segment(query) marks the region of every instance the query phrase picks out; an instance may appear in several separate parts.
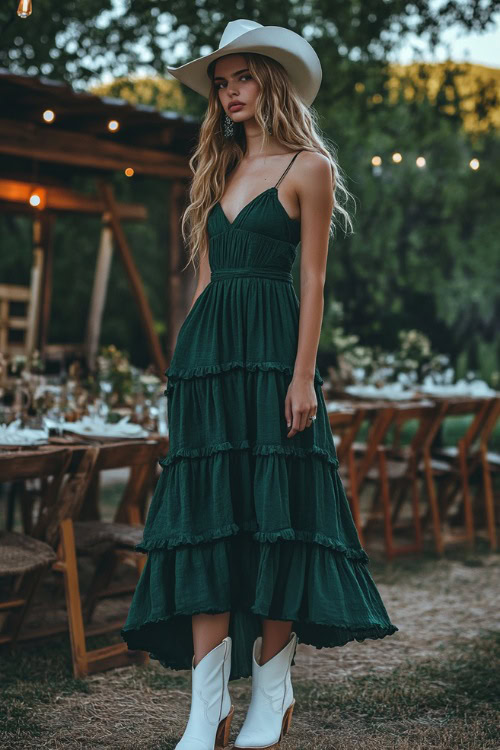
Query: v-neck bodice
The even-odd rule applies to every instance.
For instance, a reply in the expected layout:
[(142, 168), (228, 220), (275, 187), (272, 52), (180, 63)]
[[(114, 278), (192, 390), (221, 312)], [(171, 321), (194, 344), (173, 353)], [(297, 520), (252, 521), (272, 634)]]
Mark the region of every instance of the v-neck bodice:
[(276, 184), (262, 191), (244, 205), (231, 222), (226, 215), (219, 200), (209, 213), (207, 227), (209, 239), (209, 261), (213, 280), (231, 277), (243, 269), (245, 274), (252, 275), (251, 271), (255, 268), (255, 276), (259, 278), (273, 278), (278, 281), (282, 273), (285, 280), (291, 280), (291, 270), (294, 263), (301, 234), (301, 220), (291, 218), (280, 200), (278, 189), (279, 185), (300, 152), (299, 150), (294, 156)]
[(210, 242), (222, 234), (231, 233), (235, 230), (256, 234), (264, 237), (291, 244), (295, 247), (300, 240), (300, 219), (291, 219), (280, 200), (277, 186), (272, 186), (254, 197), (241, 209), (232, 222), (230, 222), (219, 201), (214, 205), (209, 215), (207, 228)]
[[(278, 188), (298, 156), (302, 151), (302, 149), (296, 152), (281, 175), (276, 184), (262, 191), (244, 205), (231, 222), (223, 209), (220, 199), (214, 205), (209, 215), (208, 226), (208, 233), (210, 238), (220, 233), (234, 229), (242, 229), (285, 241), (291, 242), (296, 245), (300, 239), (300, 219), (291, 218), (279, 199)], [(249, 225), (246, 219), (250, 218)]]

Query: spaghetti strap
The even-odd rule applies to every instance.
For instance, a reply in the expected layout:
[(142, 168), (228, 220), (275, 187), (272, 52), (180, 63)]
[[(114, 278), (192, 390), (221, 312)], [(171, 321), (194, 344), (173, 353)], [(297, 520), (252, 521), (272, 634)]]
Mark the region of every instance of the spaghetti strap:
[(278, 181), (275, 185), (274, 187), (277, 188), (291, 167), (294, 161), (297, 157), (302, 151), (303, 150), (299, 150), (293, 157), (287, 167), (282, 174)]

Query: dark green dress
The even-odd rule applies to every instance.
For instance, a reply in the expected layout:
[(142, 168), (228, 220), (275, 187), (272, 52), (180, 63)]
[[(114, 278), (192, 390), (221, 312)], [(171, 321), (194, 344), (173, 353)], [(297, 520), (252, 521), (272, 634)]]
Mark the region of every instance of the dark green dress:
[(252, 644), (261, 631), (261, 616), (279, 620), (292, 620), (299, 642), (321, 647), (341, 646), (352, 640), (379, 639), (398, 630), (391, 622), (366, 563), (370, 560), (361, 546), (338, 470), (339, 466), (321, 385), (323, 381), (316, 366), (314, 384), (318, 404), (316, 421), (290, 439), (284, 413), (285, 396), (292, 377), (298, 341), (299, 301), (293, 288), (291, 271), (300, 239), (300, 221), (290, 219), (278, 197), (278, 187), (296, 154), (276, 185), (265, 190), (246, 205), (231, 224), (217, 202), (208, 218), (210, 281), (195, 302), (180, 329), (170, 366), (166, 372), (170, 444), (149, 510), (142, 542), (135, 548), (148, 554), (122, 634), (130, 649), (146, 650), (165, 667), (190, 670), (193, 653), (191, 614), (231, 612), (229, 634), (233, 640), (230, 680), (252, 675)]

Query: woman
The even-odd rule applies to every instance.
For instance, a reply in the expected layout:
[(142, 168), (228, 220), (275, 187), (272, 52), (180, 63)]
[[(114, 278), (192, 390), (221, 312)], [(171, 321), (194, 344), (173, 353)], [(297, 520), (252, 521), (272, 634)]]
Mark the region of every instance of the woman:
[[(149, 553), (122, 634), (130, 648), (147, 650), (166, 667), (192, 670), (192, 694), (189, 721), (176, 750), (213, 750), (227, 745), (233, 711), (227, 681), (252, 675), (252, 696), (247, 715), (235, 741), (234, 748), (275, 748), (290, 725), (294, 702), (290, 671), (298, 641), (328, 648), (396, 632), (367, 568), (368, 557), (362, 549), (338, 472), (338, 462), (315, 359), (323, 314), (323, 293), (328, 245), (334, 214), (343, 216), (347, 228), (353, 226), (341, 201), (349, 197), (338, 164), (319, 133), (310, 107), (321, 82), (321, 64), (309, 43), (291, 30), (240, 20), (228, 23), (217, 51), (169, 72), (208, 99), (208, 108), (190, 164), (194, 174), (181, 227), (199, 274), (193, 303), (178, 335), (167, 383), (170, 448), (149, 511), (140, 550)], [(300, 240), (300, 315), (291, 272)]]

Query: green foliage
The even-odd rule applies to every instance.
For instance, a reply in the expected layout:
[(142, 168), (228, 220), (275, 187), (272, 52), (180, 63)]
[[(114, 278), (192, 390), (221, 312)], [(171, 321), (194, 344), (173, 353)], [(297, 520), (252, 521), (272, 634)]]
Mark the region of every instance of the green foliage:
[[(340, 162), (353, 182), (349, 187), (358, 199), (354, 236), (338, 238), (329, 258), (327, 292), (344, 305), (346, 332), (355, 332), (366, 345), (378, 344), (387, 349), (396, 348), (398, 331), (415, 327), (430, 338), (435, 349), (450, 356), (453, 365), (462, 351), (466, 353), (466, 368), (483, 369), (479, 357), (478, 341), (488, 342), (489, 364), (499, 352), (500, 342), (494, 323), (500, 303), (497, 252), (500, 216), (493, 208), (495, 198), (500, 192), (500, 176), (494, 165), (498, 162), (500, 146), (498, 131), (491, 130), (479, 135), (463, 131), (461, 115), (441, 107), (439, 93), (434, 104), (427, 99), (409, 102), (400, 95), (390, 104), (383, 98), (366, 112), (366, 102), (385, 89), (388, 79), (381, 73), (378, 83), (362, 85), (351, 101), (349, 111), (339, 103), (326, 105), (327, 133), (342, 133), (343, 141), (339, 153)], [(380, 172), (372, 168), (371, 160), (376, 154), (383, 159)], [(472, 157), (479, 158), (480, 168), (474, 171), (468, 165)], [(396, 150), (404, 156), (400, 163), (393, 163), (392, 155)], [(417, 156), (425, 156), (426, 167), (416, 167)], [(342, 128), (350, 118), (350, 129)]]
[[(325, 300), (339, 300), (345, 312), (345, 334), (357, 336), (364, 347), (398, 348), (398, 331), (416, 329), (429, 337), (433, 349), (449, 356), (459, 376), (473, 368), (493, 383), (498, 371), (500, 340), (495, 324), (500, 306), (497, 252), (500, 212), (493, 210), (500, 191), (498, 117), (498, 75), (492, 84), (487, 69), (469, 71), (463, 66), (386, 66), (386, 54), (397, 47), (410, 27), (436, 41), (441, 31), (456, 22), (469, 31), (485, 29), (499, 7), (500, 2), (465, 4), (464, 0), (446, 3), (439, 9), (426, 0), (412, 5), (374, 0), (364, 4), (344, 0), (314, 4), (314, 37), (309, 37), (311, 8), (291, 3), (266, 2), (264, 17), (259, 3), (243, 14), (267, 25), (286, 25), (311, 39), (323, 65), (323, 81), (315, 104), (322, 129), (338, 148), (338, 158), (357, 201), (355, 235), (332, 240), (328, 262)], [(179, 0), (126, 3), (126, 12), (113, 11), (112, 0), (69, 2), (55, 8), (49, 0), (37, 0), (33, 16), (24, 22), (15, 17), (16, 1), (0, 7), (0, 64), (15, 72), (41, 73), (70, 81), (79, 88), (112, 70), (116, 81), (95, 91), (137, 102), (203, 116), (206, 100), (170, 79), (124, 78), (140, 64), (164, 76), (166, 64), (180, 65), (215, 46), (228, 20), (234, 17), (234, 5), (185, 4)], [(57, 342), (81, 340), (90, 294), (99, 233), (99, 222), (79, 217), (60, 217), (56, 225), (54, 288), (50, 337)], [(167, 274), (167, 186), (159, 180), (137, 176), (130, 180), (117, 173), (113, 180), (118, 199), (146, 203), (149, 221), (125, 226), (153, 310), (157, 331), (165, 333), (165, 281)], [(147, 365), (149, 356), (122, 264), (114, 257), (101, 343), (128, 349), (134, 362)], [(4, 214), (0, 216), (1, 253), (0, 278), (9, 283), (28, 283), (31, 257), (30, 221)], [(337, 354), (326, 315), (318, 353), (326, 363)], [(375, 173), (370, 163), (375, 154), (382, 158), (381, 173)], [(93, 190), (90, 180), (75, 180), (71, 187)], [(472, 156), (481, 160), (476, 172), (468, 166)], [(185, 60), (173, 55), (186, 42)], [(404, 156), (398, 165), (390, 159), (395, 150)], [(414, 161), (424, 155), (427, 166), (418, 169)]]

